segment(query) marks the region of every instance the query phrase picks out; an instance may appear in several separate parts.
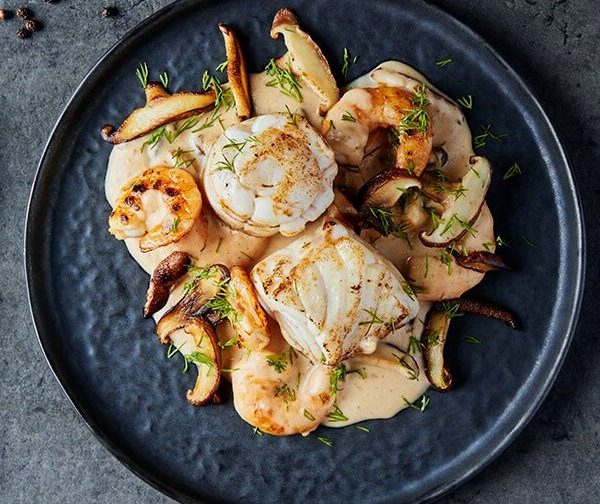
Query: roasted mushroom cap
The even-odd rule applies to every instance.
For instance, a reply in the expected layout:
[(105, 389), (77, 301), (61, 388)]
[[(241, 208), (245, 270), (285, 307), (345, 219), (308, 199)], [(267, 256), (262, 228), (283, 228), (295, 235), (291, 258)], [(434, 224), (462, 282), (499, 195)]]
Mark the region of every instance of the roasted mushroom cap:
[(441, 215), (439, 225), (429, 233), (423, 232), (420, 236), (421, 241), (427, 246), (436, 247), (444, 247), (461, 238), (470, 228), (477, 218), (485, 201), (485, 197), (491, 180), (491, 166), (487, 158), (474, 156), (471, 160), (471, 168), (463, 178), (461, 185), (464, 190), (462, 197), (456, 197), (444, 211)]
[(158, 322), (157, 329), (158, 335), (168, 333), (168, 329), (160, 327), (171, 323), (172, 318), (166, 316), (172, 312), (177, 312), (186, 317), (200, 317), (215, 325), (225, 319), (230, 312), (226, 308), (228, 301), (226, 300), (227, 288), (230, 276), (229, 269), (223, 265), (217, 264), (213, 266), (188, 268), (193, 279), (186, 286), (186, 293), (177, 304), (170, 309)]
[(421, 183), (418, 178), (409, 175), (407, 171), (391, 168), (382, 171), (367, 181), (361, 189), (359, 196), (361, 203), (361, 207), (391, 208), (398, 202), (407, 189), (412, 187), (421, 188)]
[(510, 269), (504, 262), (502, 258), (498, 255), (488, 251), (476, 251), (464, 256), (457, 254), (455, 258), (458, 264), (464, 268), (470, 269), (478, 272), (485, 273), (490, 271), (499, 270), (510, 271)]
[(194, 405), (203, 405), (214, 397), (219, 387), (221, 375), (221, 355), (216, 334), (211, 324), (202, 318), (188, 317), (180, 311), (171, 311), (164, 316), (157, 327), (159, 338), (166, 343), (171, 342), (183, 356), (186, 362), (195, 364), (198, 374), (193, 390), (188, 390), (186, 396), (188, 401)]
[(104, 140), (114, 145), (132, 140), (150, 132), (166, 124), (199, 114), (215, 103), (215, 93), (211, 91), (206, 93), (186, 92), (181, 92), (170, 94), (160, 83), (150, 82), (145, 89), (146, 103), (144, 107), (136, 109), (126, 118), (116, 131), (112, 125), (107, 125), (102, 128), (101, 133)]
[(302, 78), (307, 84), (321, 99), (320, 113), (323, 114), (339, 100), (339, 92), (336, 82), (329, 65), (321, 50), (309, 35), (300, 28), (298, 20), (289, 9), (281, 9), (275, 14), (271, 30), (271, 37), (275, 39), (282, 34), (291, 59), (292, 70)]
[(465, 299), (453, 299), (435, 303), (426, 316), (425, 327), (421, 339), (426, 374), (433, 387), (440, 391), (446, 391), (451, 389), (453, 384), (452, 374), (445, 364), (444, 351), (451, 319), (463, 313), (472, 313), (499, 320), (514, 329), (517, 327), (517, 321), (513, 314), (502, 308), (490, 303)]
[(232, 28), (220, 22), (219, 28), (223, 36), (225, 45), (227, 60), (227, 75), (231, 90), (235, 101), (235, 105), (238, 118), (244, 120), (250, 117), (252, 113), (252, 106), (249, 79), (244, 56), (238, 39)]
[(191, 260), (186, 252), (175, 251), (168, 256), (159, 263), (153, 272), (147, 293), (147, 299), (144, 308), (144, 317), (148, 318), (165, 306), (167, 302), (172, 289), (179, 279), (185, 275)]

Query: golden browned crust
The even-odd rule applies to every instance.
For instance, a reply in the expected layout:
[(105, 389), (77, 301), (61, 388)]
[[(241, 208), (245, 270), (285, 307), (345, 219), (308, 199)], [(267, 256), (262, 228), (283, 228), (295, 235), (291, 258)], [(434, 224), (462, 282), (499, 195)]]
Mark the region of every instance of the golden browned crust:
[(283, 8), (278, 10), (275, 15), (273, 20), (271, 29), (270, 36), (274, 39), (278, 38), (279, 32), (278, 28), (282, 26), (291, 25), (300, 25), (298, 20), (291, 10), (287, 8)]

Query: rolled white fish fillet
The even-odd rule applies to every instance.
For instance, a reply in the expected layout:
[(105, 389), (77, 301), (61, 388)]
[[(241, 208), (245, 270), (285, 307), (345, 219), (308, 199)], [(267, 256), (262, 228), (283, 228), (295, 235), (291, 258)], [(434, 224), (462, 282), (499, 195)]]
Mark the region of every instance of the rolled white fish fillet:
[(221, 135), (211, 149), (203, 176), (204, 186), (208, 200), (214, 210), (229, 226), (255, 236), (269, 236), (279, 233), (286, 236), (292, 236), (303, 230), (308, 222), (316, 220), (333, 201), (333, 182), (338, 170), (333, 152), (311, 125), (301, 115), (270, 114), (255, 117), (230, 127)]
[(315, 362), (334, 365), (358, 353), (371, 353), (375, 351), (378, 341), (417, 316), (419, 303), (400, 273), (392, 264), (345, 226), (327, 219), (321, 228), (310, 234), (306, 234), (286, 247), (266, 257), (253, 268), (251, 275), (261, 303), (269, 314), (278, 321), (284, 337), (292, 346)]

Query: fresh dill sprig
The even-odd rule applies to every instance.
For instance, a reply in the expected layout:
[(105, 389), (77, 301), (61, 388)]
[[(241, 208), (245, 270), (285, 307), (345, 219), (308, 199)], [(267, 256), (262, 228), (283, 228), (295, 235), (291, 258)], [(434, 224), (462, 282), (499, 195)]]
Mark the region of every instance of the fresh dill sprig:
[(537, 243), (526, 236), (522, 234), (521, 237), (523, 241), (527, 246), (531, 248), (536, 247)]
[(180, 219), (179, 217), (175, 217), (173, 220), (173, 221), (170, 228), (170, 232), (172, 233), (176, 232), (180, 221)]
[(370, 428), (369, 428), (365, 426), (359, 425), (355, 425), (354, 428), (361, 431), (368, 433), (371, 432)]
[(184, 150), (179, 146), (176, 151), (171, 153), (171, 157), (175, 163), (173, 167), (176, 168), (186, 168), (193, 164), (194, 160), (193, 158), (186, 158), (185, 155), (191, 153), (193, 150)]
[(288, 118), (288, 123), (293, 124), (291, 125), (297, 126), (298, 124), (297, 119), (297, 115), (294, 111), (293, 113), (287, 104), (285, 106), (287, 112)]
[(317, 436), (318, 441), (319, 441), (329, 447), (333, 447), (334, 446), (334, 442), (333, 439), (325, 437)]
[(452, 254), (450, 253), (446, 250), (442, 250), (441, 252), (440, 250), (440, 261), (447, 267), (448, 275), (451, 275), (452, 273), (454, 261)]
[(160, 81), (164, 88), (167, 89), (168, 87), (169, 81), (169, 77), (167, 72), (165, 71), (163, 71), (159, 76)]
[(302, 86), (291, 70), (291, 67), (288, 63), (287, 68), (278, 67), (273, 58), (271, 58), (265, 69), (268, 76), (273, 78), (265, 84), (269, 87), (278, 87), (281, 93), (300, 102), (304, 101), (301, 92)]
[(285, 351), (280, 354), (273, 354), (266, 357), (267, 362), (268, 366), (272, 367), (276, 373), (281, 373), (286, 369), (287, 365), (287, 351)]
[(377, 207), (369, 206), (368, 209), (371, 214), (377, 221), (379, 225), (379, 229), (383, 236), (387, 236), (391, 235), (406, 240), (410, 247), (411, 244), (407, 232), (410, 227), (410, 224), (402, 221), (400, 217), (392, 212), (392, 211)]
[(360, 322), (359, 321), (359, 326), (366, 325), (368, 325), (367, 331), (366, 331), (365, 335), (368, 334), (374, 324), (385, 324), (385, 321), (378, 316), (375, 310), (363, 309), (370, 317), (370, 319)]
[(231, 159), (226, 157), (223, 153), (222, 158), (219, 162), (217, 162), (215, 166), (216, 166), (215, 171), (227, 170), (233, 172), (235, 175), (235, 167), (234, 162), (237, 155), (237, 154)]
[(223, 73), (226, 71), (228, 63), (228, 60), (223, 61), (223, 62), (216, 66), (215, 70), (219, 72)]
[[(401, 357), (395, 353), (391, 354), (398, 360), (398, 364), (406, 370), (408, 374), (410, 380), (418, 380), (420, 372), (419, 367), (414, 358), (407, 353), (403, 353), (402, 357)], [(410, 357), (413, 361), (415, 363), (416, 369), (412, 366), (406, 361), (406, 357)]]
[(401, 282), (401, 286), (403, 290), (411, 300), (415, 300), (416, 299), (416, 295), (412, 286), (407, 281), (403, 280)]
[(262, 436), (265, 434), (257, 427), (254, 427), (253, 430), (253, 432), (255, 435)]
[(465, 339), (466, 342), (471, 344), (475, 344), (479, 345), (483, 343), (482, 340), (475, 336), (466, 336)]
[(214, 266), (197, 267), (199, 266), (188, 266), (187, 271), (194, 275), (191, 281), (184, 283), (184, 290), (186, 293), (190, 292), (195, 289), (196, 286), (199, 281), (208, 279), (216, 277), (218, 273), (218, 269)]
[(440, 68), (444, 68), (445, 67), (453, 62), (453, 59), (451, 58), (445, 58), (441, 59), (436, 62), (436, 66)]
[(341, 120), (344, 121), (352, 122), (356, 122), (356, 119), (350, 112), (346, 110), (342, 116)]
[(430, 396), (426, 395), (428, 394), (424, 394), (421, 398), (421, 403), (422, 404), (418, 405), (416, 400), (413, 404), (405, 398), (403, 396), (403, 399), (406, 405), (412, 409), (414, 409), (418, 411), (423, 412), (429, 407), (431, 400)]
[(449, 319), (451, 319), (465, 315), (460, 311), (460, 306), (458, 303), (452, 304), (445, 300), (442, 304), (442, 308), (445, 316)]
[(358, 56), (352, 56), (349, 50), (344, 46), (342, 57), (343, 61), (342, 68), (342, 74), (344, 77), (344, 81), (347, 81), (348, 75), (349, 70), (351, 65), (357, 63)]
[(305, 409), (303, 413), (304, 417), (311, 421), (315, 421), (316, 420), (314, 416), (314, 415), (311, 414), (309, 410)]
[(218, 346), (222, 349), (226, 349), (231, 347), (237, 345), (238, 341), (238, 339), (236, 338), (231, 338), (224, 343), (218, 342)]
[(521, 175), (522, 172), (519, 164), (515, 162), (514, 164), (510, 166), (506, 172), (503, 177), (503, 180), (507, 180), (513, 177)]
[(212, 89), (215, 93), (214, 111), (224, 107), (227, 111), (235, 105), (235, 100), (231, 88), (224, 89), (219, 78), (211, 74), (205, 70), (202, 75), (202, 87), (204, 91), (208, 91)]
[(425, 267), (424, 276), (425, 280), (428, 276), (429, 270), (429, 257), (428, 253), (425, 257)]
[(330, 377), (330, 383), (332, 395), (335, 397), (339, 389), (339, 383), (346, 380), (347, 370), (344, 364), (340, 364), (334, 368), (331, 372)]
[(147, 88), (148, 82), (149, 70), (146, 62), (142, 62), (144, 63), (140, 63), (138, 68), (136, 69), (135, 74), (143, 89)]
[(473, 99), (472, 95), (468, 94), (470, 95), (463, 96), (457, 99), (456, 102), (465, 109), (472, 110), (473, 106)]
[(422, 347), (421, 341), (413, 336), (410, 336), (409, 339), (408, 349), (408, 353), (416, 353), (421, 351)]
[(296, 399), (296, 391), (294, 388), (290, 388), (288, 384), (280, 380), (280, 384), (275, 387), (274, 392), (274, 397), (281, 397), (284, 402), (294, 402)]
[(482, 148), (486, 146), (489, 139), (494, 140), (498, 142), (502, 142), (504, 138), (508, 137), (508, 134), (497, 134), (491, 131), (491, 124), (485, 125), (487, 126), (482, 126), (482, 132), (478, 135), (473, 138), (474, 147), (477, 149)]
[(488, 251), (490, 251), (493, 245), (495, 245), (499, 247), (510, 247), (511, 245), (511, 241), (502, 237), (499, 235), (495, 238), (494, 242), (486, 242), (482, 243), (483, 248)]
[(341, 410), (337, 404), (334, 404), (334, 408), (331, 412), (326, 415), (332, 422), (338, 422), (347, 421), (348, 419)]
[(414, 93), (410, 100), (412, 107), (406, 110), (403, 118), (401, 122), (396, 128), (398, 131), (411, 133), (414, 132), (425, 133), (429, 130), (429, 114), (426, 108), (431, 104), (427, 96), (427, 89), (425, 85), (421, 84), (414, 91)]

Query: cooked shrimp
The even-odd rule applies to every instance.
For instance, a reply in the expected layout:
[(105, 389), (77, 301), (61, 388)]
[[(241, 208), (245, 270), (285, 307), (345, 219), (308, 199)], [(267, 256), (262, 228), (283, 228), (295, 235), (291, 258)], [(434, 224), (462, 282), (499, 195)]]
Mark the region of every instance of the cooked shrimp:
[(379, 128), (389, 128), (392, 133), (391, 137), (395, 146), (395, 167), (406, 170), (417, 176), (424, 170), (431, 156), (433, 132), (430, 118), (427, 108), (429, 103), (424, 91), (420, 88), (413, 93), (399, 88), (382, 85), (374, 88), (358, 88), (347, 91), (337, 103), (329, 110), (322, 124), (322, 132), (335, 154), (337, 163), (351, 165), (359, 165), (362, 161), (370, 133)]
[(246, 351), (246, 355), (233, 364), (231, 375), (235, 408), (244, 420), (266, 433), (277, 435), (286, 435), (298, 433), (307, 434), (317, 428), (331, 410), (334, 401), (331, 389), (329, 368), (319, 364), (314, 365), (306, 358), (295, 353), (293, 349), (286, 344), (282, 353), (275, 353), (274, 348), (280, 351), (282, 347), (268, 343), (276, 343), (280, 335), (274, 334), (275, 338), (271, 340), (267, 317), (259, 303), (255, 289), (245, 271), (234, 266), (231, 270), (230, 290), (234, 293), (229, 299), (237, 313), (233, 325), (236, 330), (239, 342)]
[(117, 238), (121, 240), (128, 238), (140, 238), (140, 248), (144, 253), (177, 241), (189, 232), (201, 209), (202, 201), (200, 192), (193, 177), (186, 170), (164, 166), (156, 166), (148, 169), (142, 174), (129, 182), (123, 189), (109, 218), (109, 231)]
[(230, 269), (230, 278), (228, 296), (229, 302), (237, 314), (233, 319), (232, 324), (237, 333), (239, 342), (246, 348), (250, 350), (259, 350), (265, 348), (269, 343), (270, 337), (267, 317), (258, 300), (255, 289), (249, 278), (248, 274), (239, 266), (235, 266)]
[(318, 364), (314, 365), (306, 358), (297, 354), (290, 348), (279, 355), (266, 350), (252, 351), (247, 357), (237, 364), (237, 368), (232, 374), (234, 405), (237, 411), (244, 420), (266, 433), (277, 435), (287, 435), (299, 433), (306, 435), (317, 428), (324, 420), (333, 407), (334, 399), (331, 389), (329, 368)]

